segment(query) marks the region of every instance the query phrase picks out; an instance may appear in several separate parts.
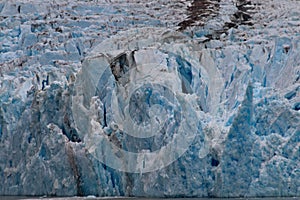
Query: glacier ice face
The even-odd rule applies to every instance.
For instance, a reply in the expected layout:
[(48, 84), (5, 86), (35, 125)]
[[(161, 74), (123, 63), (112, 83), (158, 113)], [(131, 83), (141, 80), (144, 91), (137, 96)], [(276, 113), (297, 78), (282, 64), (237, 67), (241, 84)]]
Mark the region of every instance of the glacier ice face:
[[(155, 171), (168, 165), (177, 160), (188, 148), (196, 135), (202, 135), (198, 118), (194, 110), (206, 108), (205, 101), (207, 87), (198, 63), (194, 60), (194, 65), (168, 49), (171, 45), (163, 45), (158, 47), (155, 43), (160, 43), (174, 37), (184, 37), (184, 35), (173, 33), (166, 34), (161, 30), (149, 29), (149, 32), (162, 32), (149, 40), (140, 44), (135, 44), (136, 41), (126, 43), (129, 49), (124, 52), (120, 46), (116, 49), (112, 46), (105, 45), (114, 43), (115, 37), (96, 48), (102, 50), (92, 57), (88, 57), (83, 65), (82, 71), (78, 74), (75, 86), (78, 90), (72, 104), (73, 116), (80, 136), (84, 141), (89, 152), (105, 164), (115, 169), (126, 172), (143, 173)], [(134, 34), (142, 40), (150, 37), (145, 37), (146, 30), (142, 29), (140, 34), (138, 29)], [(196, 108), (189, 104), (195, 100)], [(185, 51), (186, 55), (190, 53)], [(127, 35), (133, 34), (129, 32)]]
[[(188, 21), (199, 4), (177, 1), (168, 2), (164, 1), (133, 2), (129, 6), (125, 1), (97, 2), (69, 1), (63, 2), (45, 1), (38, 3), (27, 0), (0, 3), (1, 27), (5, 27), (0, 36), (0, 195), (46, 195), (71, 196), (75, 195), (185, 197), (300, 196), (300, 116), (299, 112), (300, 90), (299, 1), (263, 1), (244, 5), (242, 1), (222, 1), (213, 5), (217, 6), (216, 13), (210, 13), (210, 6), (203, 8), (204, 13), (196, 13), (200, 22)], [(210, 18), (202, 18), (206, 14), (210, 14)], [(163, 3), (167, 9), (160, 9)], [(189, 10), (186, 17), (185, 8)]]

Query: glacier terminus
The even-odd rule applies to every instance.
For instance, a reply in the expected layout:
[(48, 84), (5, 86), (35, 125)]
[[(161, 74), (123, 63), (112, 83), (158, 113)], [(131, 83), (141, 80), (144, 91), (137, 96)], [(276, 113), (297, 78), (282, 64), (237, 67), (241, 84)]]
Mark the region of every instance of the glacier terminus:
[(300, 197), (300, 2), (296, 0), (268, 0), (264, 1), (232, 0), (160, 0), (156, 1), (96, 0), (54, 1), (13, 0), (0, 2), (0, 195), (59, 196), (86, 196), (91, 195), (105, 197), (120, 196), (143, 197)]

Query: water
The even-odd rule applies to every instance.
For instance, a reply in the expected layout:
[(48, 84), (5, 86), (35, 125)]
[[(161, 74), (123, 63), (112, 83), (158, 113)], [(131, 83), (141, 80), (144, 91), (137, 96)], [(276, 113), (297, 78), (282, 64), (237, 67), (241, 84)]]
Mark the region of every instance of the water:
[[(111, 200), (109, 199), (118, 200), (167, 200), (220, 200), (223, 198), (147, 198), (131, 197), (133, 198), (125, 197), (103, 197), (99, 198), (93, 197), (51, 197), (30, 197), (12, 196), (0, 196), (0, 200), (23, 200), (21, 199), (28, 200)], [(287, 197), (283, 198), (281, 197), (269, 197), (267, 198), (224, 198), (222, 199), (229, 200), (300, 200), (300, 197)]]

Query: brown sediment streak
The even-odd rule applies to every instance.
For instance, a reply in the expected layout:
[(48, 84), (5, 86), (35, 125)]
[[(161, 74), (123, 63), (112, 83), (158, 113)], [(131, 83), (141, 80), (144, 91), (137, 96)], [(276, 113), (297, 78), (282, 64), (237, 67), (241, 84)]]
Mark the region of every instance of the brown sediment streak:
[[(193, 27), (198, 26), (200, 27), (205, 25), (209, 20), (218, 15), (223, 15), (219, 12), (220, 10), (220, 0), (193, 0), (190, 7), (187, 8), (187, 15), (188, 15), (187, 19), (183, 21), (178, 24), (180, 26), (179, 30), (183, 31), (189, 27)], [(215, 33), (213, 35), (209, 35), (206, 37), (211, 37), (218, 39), (222, 33), (226, 33), (230, 28), (236, 28), (241, 25), (246, 25), (251, 26), (253, 25), (252, 18), (253, 13), (255, 13), (255, 5), (249, 0), (236, 0), (235, 3), (237, 10), (232, 16), (230, 16), (231, 22), (225, 22), (224, 26), (219, 30), (215, 30)]]
[(187, 27), (201, 25), (199, 26), (204, 25), (207, 20), (217, 15), (220, 6), (219, 4), (220, 0), (193, 0), (190, 7), (188, 7), (187, 11), (188, 17), (187, 19), (183, 21), (178, 24), (180, 26), (179, 30), (185, 30)]
[(67, 143), (66, 146), (66, 151), (69, 163), (73, 172), (74, 178), (76, 182), (77, 195), (79, 196), (83, 196), (84, 195), (81, 187), (82, 183), (82, 182), (78, 167), (76, 163), (75, 154), (74, 156), (74, 151), (70, 143)]

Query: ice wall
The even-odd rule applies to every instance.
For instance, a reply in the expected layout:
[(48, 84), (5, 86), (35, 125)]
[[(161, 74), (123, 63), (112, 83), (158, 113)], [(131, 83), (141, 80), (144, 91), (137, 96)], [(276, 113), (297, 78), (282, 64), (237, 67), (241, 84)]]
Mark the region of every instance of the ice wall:
[[(218, 5), (218, 11), (209, 18), (197, 17), (205, 24), (192, 27), (176, 26), (182, 24), (194, 25), (189, 19), (193, 12), (175, 17), (171, 12), (182, 12), (195, 4), (175, 2), (167, 4), (168, 9), (159, 9), (164, 2), (148, 2), (148, 9), (144, 9), (141, 2), (95, 2), (37, 3), (26, 1), (0, 3), (1, 18), (0, 83), (0, 195), (56, 195), (60, 196), (87, 195), (113, 196), (199, 197), (280, 196), (300, 196), (300, 84), (299, 1), (283, 2), (279, 0), (247, 5), (257, 12), (242, 10), (242, 2), (221, 1)], [(251, 13), (252, 24), (237, 22)], [(115, 19), (107, 25), (105, 16)], [(154, 15), (142, 15), (141, 10)], [(238, 25), (230, 27), (233, 22)]]

